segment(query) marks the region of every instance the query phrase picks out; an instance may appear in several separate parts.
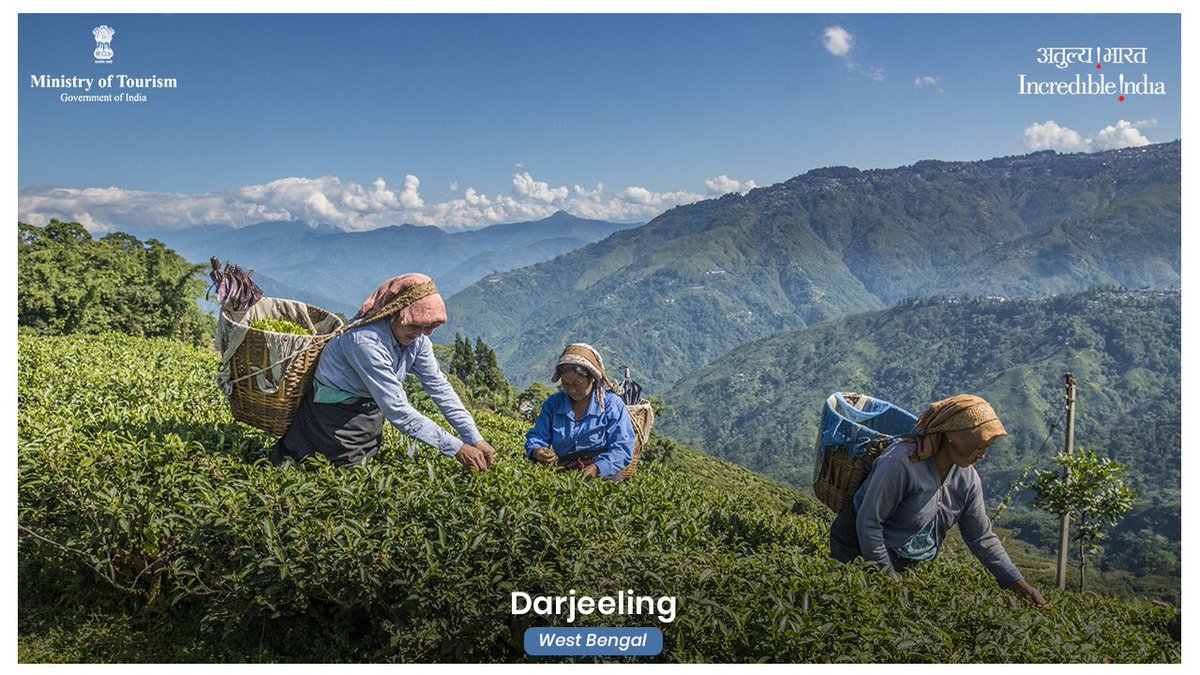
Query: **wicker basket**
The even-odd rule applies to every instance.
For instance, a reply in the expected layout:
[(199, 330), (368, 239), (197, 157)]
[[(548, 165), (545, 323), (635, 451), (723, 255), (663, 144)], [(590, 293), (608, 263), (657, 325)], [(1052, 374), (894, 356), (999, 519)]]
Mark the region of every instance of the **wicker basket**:
[(831, 395), (825, 401), (814, 451), (816, 462), (813, 485), (814, 495), (836, 513), (840, 513), (851, 501), (864, 482), (875, 459), (898, 438), (911, 433), (917, 418), (907, 411), (886, 401), (857, 393), (839, 392)]
[(634, 427), (635, 441), (632, 461), (615, 477), (618, 482), (626, 480), (634, 475), (640, 456), (643, 447), (648, 440), (654, 421), (654, 413), (651, 405), (644, 397), (638, 404), (626, 406)]
[(887, 441), (871, 443), (866, 453), (856, 459), (851, 458), (849, 446), (837, 446), (826, 448), (824, 460), (813, 486), (816, 497), (836, 513), (840, 513), (852, 500), (857, 491), (863, 484), (873, 462), (891, 442), (890, 437)]
[[(294, 314), (289, 316), (264, 316), (272, 312), (259, 312), (259, 316), (246, 315), (240, 323), (227, 315), (222, 319), (239, 323), (248, 331), (230, 362), (230, 375), (232, 382), (230, 400), (232, 416), (241, 422), (278, 436), (284, 435), (292, 422), (304, 395), (311, 386), (317, 360), (325, 344), (343, 325), (339, 318), (318, 307), (297, 302), (308, 322), (296, 322)], [(270, 343), (280, 338), (279, 334), (249, 327), (250, 321), (260, 318), (283, 318), (303, 325), (333, 327), (332, 331), (310, 337), (306, 346), (298, 349), (293, 345), (295, 356), (278, 382), (274, 382), (275, 390), (269, 393), (259, 387), (259, 375), (268, 376), (272, 361)], [(286, 336), (291, 343), (302, 342), (294, 336)]]

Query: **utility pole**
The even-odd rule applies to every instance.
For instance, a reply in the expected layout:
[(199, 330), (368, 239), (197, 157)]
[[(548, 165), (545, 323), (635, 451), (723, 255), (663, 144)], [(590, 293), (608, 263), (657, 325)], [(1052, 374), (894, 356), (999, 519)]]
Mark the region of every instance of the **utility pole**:
[[(1074, 433), (1076, 381), (1072, 374), (1068, 373), (1064, 375), (1066, 390), (1066, 431), (1065, 452), (1070, 455), (1073, 451), (1074, 439)], [(1057, 586), (1061, 591), (1066, 589), (1066, 572), (1069, 542), (1070, 516), (1064, 513), (1061, 520), (1060, 541), (1057, 560), (1056, 577)], [(1064, 467), (1064, 482), (1070, 482), (1069, 470)]]

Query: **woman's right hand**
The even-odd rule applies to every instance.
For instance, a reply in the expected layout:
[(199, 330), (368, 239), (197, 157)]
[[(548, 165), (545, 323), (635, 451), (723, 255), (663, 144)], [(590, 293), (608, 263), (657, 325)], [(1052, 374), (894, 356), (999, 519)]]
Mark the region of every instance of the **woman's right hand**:
[(1030, 602), (1036, 607), (1040, 609), (1047, 609), (1051, 607), (1044, 599), (1038, 590), (1029, 584), (1024, 579), (1020, 579), (1011, 586), (1010, 590), (1020, 597), (1026, 598)]
[(537, 462), (545, 464), (550, 464), (557, 461), (557, 455), (551, 448), (538, 448), (533, 451), (533, 456)]
[(468, 444), (464, 444), (461, 448), (453, 457), (468, 468), (474, 471), (483, 471), (488, 469), (491, 465), (493, 461), (493, 455), (489, 455), (486, 451), (475, 445)]

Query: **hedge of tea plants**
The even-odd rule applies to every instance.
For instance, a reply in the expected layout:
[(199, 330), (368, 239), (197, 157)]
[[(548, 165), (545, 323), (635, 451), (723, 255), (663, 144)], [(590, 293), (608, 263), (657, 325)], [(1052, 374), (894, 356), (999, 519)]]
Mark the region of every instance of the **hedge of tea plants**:
[(650, 616), (583, 616), (574, 624), (583, 626), (660, 625), (666, 639), (661, 661), (904, 662), (1178, 662), (1181, 650), (1163, 628), (1174, 612), (1150, 604), (1047, 590), (1052, 610), (1036, 610), (1000, 588), (970, 557), (948, 555), (896, 580), (862, 564), (844, 566), (826, 558), (827, 518), (788, 507), (776, 492), (764, 498), (735, 466), (689, 472), (649, 456), (632, 480), (619, 486), (528, 464), (522, 457), (524, 422), (480, 411), (476, 421), (499, 453), (493, 470), (475, 475), (423, 445), (408, 457), (410, 440), (388, 430), (383, 451), (360, 467), (338, 470), (317, 459), (273, 468), (262, 456), (274, 439), (234, 422), (213, 382), (217, 357), (176, 342), (116, 335), (18, 338), (19, 544), (22, 603), (63, 594), (118, 606), (149, 629), (191, 636), (188, 659), (238, 660), (240, 645), (278, 661), (429, 662), (524, 661), (523, 630), (532, 625), (565, 625), (565, 617), (511, 616), (510, 593), (604, 596), (623, 590), (677, 597), (677, 618), (663, 625)]

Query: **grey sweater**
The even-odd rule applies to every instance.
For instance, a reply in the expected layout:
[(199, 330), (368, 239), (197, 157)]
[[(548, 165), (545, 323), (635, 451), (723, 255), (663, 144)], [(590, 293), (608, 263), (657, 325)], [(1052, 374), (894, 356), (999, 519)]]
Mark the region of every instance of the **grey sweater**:
[(914, 446), (910, 443), (898, 442), (890, 446), (875, 461), (866, 481), (855, 495), (856, 527), (862, 557), (889, 570), (896, 571), (888, 554), (889, 548), (902, 557), (919, 560), (935, 558), (947, 532), (957, 521), (964, 540), (971, 551), (991, 573), (1002, 588), (1007, 588), (1024, 577), (1012, 562), (992, 529), (983, 498), (980, 478), (974, 467), (963, 468), (952, 465), (944, 482), (940, 482), (936, 461), (932, 459), (914, 463), (908, 457)]

